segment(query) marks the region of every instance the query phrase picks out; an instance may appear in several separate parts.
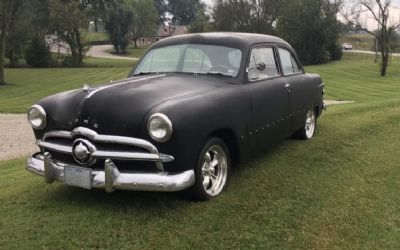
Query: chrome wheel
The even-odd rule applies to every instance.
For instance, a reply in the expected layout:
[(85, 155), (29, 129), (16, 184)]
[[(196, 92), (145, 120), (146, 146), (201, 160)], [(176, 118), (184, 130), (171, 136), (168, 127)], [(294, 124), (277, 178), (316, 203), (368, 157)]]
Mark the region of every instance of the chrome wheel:
[(315, 112), (312, 108), (312, 110), (310, 110), (306, 113), (305, 130), (305, 134), (307, 138), (308, 139), (312, 138), (314, 134), (316, 125), (316, 121)]
[(212, 145), (206, 152), (203, 158), (201, 170), (202, 179), (202, 183), (204, 190), (208, 195), (213, 196), (217, 196), (223, 189), (226, 183), (228, 170), (228, 163), (226, 154), (224, 150), (221, 146), (217, 145)]

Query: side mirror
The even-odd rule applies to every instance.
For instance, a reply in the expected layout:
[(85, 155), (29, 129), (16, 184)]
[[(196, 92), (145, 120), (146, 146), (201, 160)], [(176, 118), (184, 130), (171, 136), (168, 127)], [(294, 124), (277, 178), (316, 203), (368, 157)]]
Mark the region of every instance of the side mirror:
[(249, 70), (256, 69), (259, 71), (264, 71), (266, 68), (266, 64), (264, 62), (260, 62), (256, 64), (256, 66), (247, 67), (246, 70), (246, 72), (249, 72)]
[(264, 71), (266, 68), (266, 64), (263, 62), (261, 62), (257, 64), (256, 67), (258, 71)]

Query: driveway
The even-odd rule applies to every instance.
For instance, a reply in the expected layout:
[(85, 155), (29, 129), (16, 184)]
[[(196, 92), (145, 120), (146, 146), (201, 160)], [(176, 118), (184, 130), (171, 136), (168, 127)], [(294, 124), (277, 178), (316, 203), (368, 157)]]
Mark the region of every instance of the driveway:
[(26, 156), (33, 153), (37, 151), (37, 148), (35, 144), (35, 140), (32, 129), (28, 123), (27, 118), (25, 114), (0, 114), (0, 161), (2, 160), (11, 159), (22, 156)]
[[(368, 54), (375, 55), (375, 52), (373, 51), (356, 50), (355, 50), (345, 50), (342, 52), (349, 53), (355, 53)], [(393, 53), (389, 55), (392, 56), (399, 57), (400, 55), (400, 53)], [(380, 55), (379, 51), (378, 54)]]
[[(136, 58), (124, 56), (115, 55), (108, 52), (106, 51), (113, 49), (113, 45), (97, 45), (89, 47), (91, 48), (86, 53), (86, 55), (91, 57), (108, 59), (127, 60), (139, 60), (139, 58)], [(67, 54), (69, 53), (69, 49), (68, 45), (62, 43), (58, 44), (54, 42), (51, 48), (51, 52), (58, 53), (58, 51), (63, 54)]]

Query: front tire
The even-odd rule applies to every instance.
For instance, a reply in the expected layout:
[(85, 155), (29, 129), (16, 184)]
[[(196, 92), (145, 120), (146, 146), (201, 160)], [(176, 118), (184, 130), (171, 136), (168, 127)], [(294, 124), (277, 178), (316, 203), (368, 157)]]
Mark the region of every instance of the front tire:
[(198, 162), (195, 169), (195, 183), (189, 191), (192, 198), (203, 201), (209, 200), (219, 195), (225, 188), (228, 182), (230, 171), (231, 162), (228, 148), (222, 140), (216, 137), (209, 138), (200, 152)]

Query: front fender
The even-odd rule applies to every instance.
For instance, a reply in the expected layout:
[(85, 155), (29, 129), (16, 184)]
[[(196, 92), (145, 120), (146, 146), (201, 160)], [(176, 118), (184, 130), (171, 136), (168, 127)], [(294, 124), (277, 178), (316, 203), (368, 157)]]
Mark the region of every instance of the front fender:
[[(143, 123), (141, 131), (142, 137), (153, 142), (158, 148), (160, 152), (169, 154), (175, 156), (175, 161), (166, 165), (165, 168), (169, 171), (182, 171), (194, 168), (198, 160), (198, 156), (201, 149), (210, 135), (214, 132), (221, 129), (228, 129), (233, 132), (239, 145), (237, 145), (240, 153), (242, 152), (243, 142), (241, 139), (250, 128), (251, 114), (251, 101), (248, 94), (243, 85), (228, 85), (207, 93), (171, 100), (153, 107), (148, 113)], [(150, 116), (155, 113), (162, 113), (168, 116), (173, 125), (173, 134), (170, 140), (164, 143), (158, 143), (151, 139), (147, 130), (147, 122)]]

